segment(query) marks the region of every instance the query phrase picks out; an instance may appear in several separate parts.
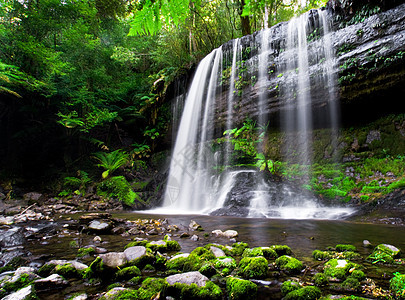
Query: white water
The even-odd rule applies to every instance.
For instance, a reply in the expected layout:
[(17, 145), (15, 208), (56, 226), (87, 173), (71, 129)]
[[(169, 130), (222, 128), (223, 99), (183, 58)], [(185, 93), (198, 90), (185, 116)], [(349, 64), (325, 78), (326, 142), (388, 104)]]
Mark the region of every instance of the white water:
[[(170, 170), (163, 206), (153, 212), (168, 214), (206, 214), (223, 207), (229, 197), (231, 191), (238, 188), (237, 176), (244, 172), (257, 172), (256, 181), (250, 198), (249, 217), (285, 218), (292, 219), (336, 219), (352, 214), (352, 209), (322, 207), (311, 196), (298, 194), (285, 185), (281, 187), (267, 183), (259, 172), (250, 170), (225, 171), (218, 175), (214, 168), (230, 164), (230, 143), (226, 143), (225, 153), (213, 153), (209, 142), (214, 138), (211, 125), (215, 122), (219, 78), (222, 74), (223, 56), (222, 48), (218, 48), (204, 58), (199, 65), (187, 96), (171, 161)], [(287, 107), (293, 108), (284, 113), (282, 127), (287, 132), (286, 157), (288, 161), (294, 160), (299, 163), (311, 165), (312, 130), (311, 91), (309, 76), (309, 60), (306, 28), (309, 16), (305, 14), (289, 22), (286, 33), (285, 66), (282, 91), (288, 99)], [(335, 87), (337, 79), (332, 75), (334, 68), (334, 55), (326, 15), (320, 11), (320, 19), (324, 30), (323, 45), (324, 61), (321, 79), (329, 89), (329, 99), (324, 100), (330, 102), (329, 119), (332, 135), (337, 136), (338, 125), (337, 102)], [(263, 89), (259, 94), (258, 110), (263, 112), (267, 111), (268, 61), (271, 29), (266, 29), (261, 32), (257, 65), (259, 86)], [(237, 61), (242, 59), (240, 40), (233, 40), (232, 51), (232, 67), (226, 105), (227, 117), (225, 129), (230, 129), (234, 126), (233, 121), (235, 100), (235, 81), (238, 75)], [(259, 114), (259, 124), (264, 125), (267, 121), (267, 113)], [(245, 66), (254, 63), (250, 60)]]

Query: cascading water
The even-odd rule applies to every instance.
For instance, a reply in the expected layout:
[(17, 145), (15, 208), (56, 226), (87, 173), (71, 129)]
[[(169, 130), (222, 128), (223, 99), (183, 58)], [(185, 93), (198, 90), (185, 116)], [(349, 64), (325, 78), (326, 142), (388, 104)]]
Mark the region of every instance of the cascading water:
[[(167, 213), (203, 213), (226, 214), (234, 208), (232, 202), (244, 208), (242, 215), (254, 217), (268, 217), (301, 219), (308, 218), (337, 218), (352, 213), (350, 209), (329, 208), (321, 207), (310, 193), (304, 193), (283, 183), (270, 183), (254, 169), (237, 170), (227, 169), (221, 173), (216, 170), (231, 164), (230, 143), (224, 143), (224, 149), (214, 152), (211, 146), (212, 140), (218, 136), (213, 133), (216, 121), (226, 119), (222, 126), (226, 131), (234, 127), (233, 120), (238, 117), (235, 108), (243, 102), (243, 95), (236, 95), (236, 80), (242, 84), (242, 41), (238, 39), (232, 42), (232, 47), (224, 55), (222, 47), (216, 49), (201, 61), (187, 95), (175, 145), (172, 156), (168, 181), (162, 212)], [(331, 129), (332, 140), (337, 141), (337, 102), (335, 86), (333, 50), (326, 13), (318, 10), (312, 13), (311, 17), (316, 16), (316, 31), (308, 25), (309, 17), (308, 13), (281, 25), (277, 30), (283, 30), (285, 50), (280, 53), (276, 69), (283, 72), (277, 76), (280, 87), (280, 92), (285, 101), (281, 117), (281, 128), (286, 132), (285, 155), (287, 161), (308, 165), (312, 163), (311, 155), (313, 119), (312, 115), (311, 80), (317, 80), (328, 89), (325, 105), (329, 107), (328, 125)], [(258, 94), (257, 117), (258, 125), (265, 125), (268, 121), (268, 94), (270, 89), (268, 58), (273, 53), (271, 36), (273, 28), (265, 29), (255, 36), (258, 42), (249, 44), (256, 46), (258, 60), (243, 61), (243, 67), (252, 68), (257, 64), (257, 82), (254, 88)], [(223, 85), (223, 71), (232, 56), (228, 87)], [(320, 66), (320, 75), (310, 77), (311, 69)], [(308, 36), (315, 33), (319, 34), (318, 41), (308, 41)], [(226, 92), (226, 97), (220, 97), (222, 87)], [(309, 173), (303, 182), (309, 182)]]

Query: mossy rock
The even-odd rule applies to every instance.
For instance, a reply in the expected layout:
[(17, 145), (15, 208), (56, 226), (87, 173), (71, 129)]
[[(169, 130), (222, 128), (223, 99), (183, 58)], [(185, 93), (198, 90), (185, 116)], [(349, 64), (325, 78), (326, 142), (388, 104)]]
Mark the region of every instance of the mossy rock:
[(337, 244), (335, 248), (337, 252), (341, 252), (350, 251), (355, 252), (357, 250), (355, 246), (348, 244)]
[(345, 251), (347, 252), (342, 252), (340, 256), (339, 254), (339, 257), (349, 260), (358, 260), (362, 258), (360, 254), (356, 252), (350, 251)]
[(180, 251), (181, 248), (179, 243), (177, 241), (173, 240), (162, 240), (160, 241), (153, 241), (146, 244), (145, 247), (150, 249), (153, 251), (165, 252), (174, 251)]
[(140, 269), (142, 269), (148, 264), (152, 264), (152, 265), (156, 263), (156, 256), (150, 253), (146, 253), (146, 254), (139, 257), (128, 262), (127, 265), (130, 266), (136, 266)]
[(19, 278), (15, 281), (13, 282), (9, 281), (5, 281), (2, 286), (2, 288), (4, 295), (14, 292), (22, 288), (29, 286), (33, 280), (30, 276), (29, 274), (21, 274)]
[(77, 270), (72, 264), (68, 263), (69, 264), (59, 265), (55, 266), (54, 272), (60, 275), (65, 278), (82, 278), (83, 276), (83, 271)]
[(356, 278), (359, 281), (361, 281), (365, 279), (366, 277), (365, 273), (363, 271), (359, 270), (353, 270), (350, 275), (350, 277)]
[(313, 286), (306, 286), (299, 289), (293, 291), (287, 294), (284, 298), (284, 300), (299, 300), (318, 299), (320, 298), (322, 294), (321, 290), (317, 287)]
[(97, 257), (89, 266), (88, 268), (83, 271), (83, 278), (86, 279), (98, 278), (102, 277), (104, 270), (104, 266), (103, 261), (101, 257)]
[(124, 248), (125, 249), (136, 246), (143, 246), (147, 247), (145, 246), (150, 242), (146, 240), (141, 240), (143, 241), (136, 241), (128, 243)]
[(264, 256), (261, 247), (256, 247), (258, 248), (248, 248), (244, 249), (243, 254), (242, 252), (242, 257), (251, 257)]
[(355, 278), (350, 276), (346, 278), (342, 284), (342, 287), (346, 290), (351, 291), (355, 291), (360, 289), (360, 282)]
[(299, 274), (304, 267), (302, 263), (297, 259), (287, 255), (284, 255), (278, 258), (277, 258), (275, 262), (277, 267), (281, 270), (290, 274)]
[(228, 297), (228, 299), (233, 300), (255, 300), (257, 296), (257, 288), (256, 284), (252, 283), (251, 281), (237, 278), (233, 277), (228, 277), (226, 283), (226, 290)]
[(45, 264), (39, 268), (38, 271), (38, 275), (42, 277), (46, 277), (48, 276), (55, 271), (56, 264)]
[(216, 258), (213, 253), (209, 250), (205, 248), (201, 247), (197, 247), (197, 248), (193, 250), (187, 258), (183, 266), (183, 271), (187, 272), (190, 271), (198, 271), (202, 266), (205, 262), (212, 261), (216, 259)]
[(390, 264), (394, 262), (394, 259), (400, 256), (400, 250), (394, 246), (386, 244), (381, 244), (377, 246), (376, 246), (371, 255), (367, 257), (367, 260), (372, 262), (375, 263), (386, 263)]
[(346, 260), (340, 259), (341, 260), (335, 259), (330, 259), (325, 265), (324, 273), (326, 276), (343, 280), (349, 275), (349, 270), (353, 269), (354, 268), (359, 270), (360, 266), (356, 264), (350, 262)]
[(168, 285), (164, 278), (147, 278), (142, 282), (141, 286), (138, 290), (138, 298), (135, 299), (144, 300), (148, 300), (153, 299), (160, 293), (161, 296), (164, 296), (166, 294), (166, 290)]
[(222, 292), (219, 286), (210, 281), (207, 281), (204, 287), (200, 287), (196, 285), (198, 284), (193, 283), (189, 285), (180, 283), (176, 283), (167, 287), (167, 295), (175, 298), (181, 300), (191, 299), (202, 300), (222, 300)]
[(332, 258), (332, 254), (328, 251), (314, 250), (312, 254), (313, 258), (316, 260), (327, 260), (331, 258)]
[(401, 274), (397, 272), (393, 274), (395, 275), (394, 276), (390, 281), (390, 289), (395, 295), (398, 299), (405, 299), (405, 274)]
[(293, 254), (292, 253), (292, 251), (290, 247), (286, 245), (272, 245), (270, 248), (276, 252), (278, 256), (289, 255)]
[(215, 268), (220, 269), (227, 268), (232, 270), (236, 268), (236, 260), (231, 257), (219, 257), (221, 258), (217, 258), (213, 263)]
[(211, 277), (217, 274), (217, 271), (212, 262), (205, 262), (198, 271), (205, 276), (210, 277)]
[(283, 283), (281, 286), (281, 291), (284, 296), (290, 293), (291, 292), (299, 289), (303, 287), (296, 281), (293, 281), (289, 280), (284, 282)]
[(237, 242), (232, 245), (233, 250), (232, 251), (232, 255), (237, 256), (241, 256), (246, 248), (249, 248), (249, 245), (247, 243), (241, 242)]
[(244, 257), (240, 262), (238, 267), (239, 269), (238, 274), (245, 278), (249, 279), (250, 278), (265, 278), (267, 277), (268, 269), (268, 260), (263, 257)]
[(138, 290), (136, 290), (125, 288), (119, 287), (115, 287), (111, 289), (108, 292), (100, 298), (100, 300), (117, 300), (136, 299), (140, 299)]
[(92, 247), (86, 247), (84, 248), (79, 248), (78, 251), (77, 257), (82, 257), (95, 254), (96, 252), (94, 248)]
[(127, 280), (137, 276), (141, 276), (141, 272), (138, 267), (134, 266), (130, 266), (122, 269), (115, 273), (115, 279), (120, 281), (123, 280)]
[(328, 279), (326, 275), (322, 273), (316, 273), (313, 279), (314, 285), (318, 287), (327, 286), (329, 283)]
[(178, 256), (180, 257), (175, 257), (167, 261), (165, 265), (168, 270), (177, 270), (182, 271), (186, 262), (187, 262), (188, 257), (182, 256)]

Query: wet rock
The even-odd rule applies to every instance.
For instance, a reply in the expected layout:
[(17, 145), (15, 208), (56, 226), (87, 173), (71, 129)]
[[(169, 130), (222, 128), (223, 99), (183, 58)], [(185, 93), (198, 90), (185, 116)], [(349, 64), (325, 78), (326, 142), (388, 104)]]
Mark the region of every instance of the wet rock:
[(66, 264), (69, 264), (77, 270), (83, 270), (87, 268), (88, 266), (84, 264), (77, 261), (71, 260), (52, 260), (48, 262), (44, 265), (57, 265), (62, 266)]
[(221, 237), (234, 238), (238, 236), (238, 232), (234, 230), (227, 230), (224, 232), (222, 232), (222, 230), (217, 229), (219, 230), (216, 230), (212, 231), (212, 234), (218, 237)]
[(223, 250), (221, 250), (221, 249), (214, 246), (211, 246), (210, 249), (213, 253), (216, 258), (226, 256)]
[(19, 227), (13, 227), (7, 230), (0, 230), (0, 247), (4, 248), (5, 247), (11, 247), (18, 246), (23, 244), (25, 240), (23, 232), (23, 229)]
[(203, 231), (203, 230), (202, 226), (193, 220), (191, 220), (189, 226), (189, 230), (194, 231)]
[(368, 133), (366, 141), (366, 144), (370, 144), (374, 141), (378, 141), (381, 140), (381, 136), (380, 131), (376, 130), (372, 130)]
[(185, 238), (190, 237), (190, 234), (186, 233), (188, 232), (184, 232), (180, 234), (180, 238)]
[(130, 247), (124, 250), (124, 254), (127, 260), (130, 261), (134, 260), (146, 254), (146, 247), (142, 246), (133, 246), (135, 247)]
[(189, 239), (193, 241), (198, 241), (199, 239), (200, 238), (196, 235), (194, 235)]
[(124, 252), (110, 252), (105, 254), (100, 254), (99, 257), (101, 257), (103, 261), (103, 264), (109, 267), (114, 268), (121, 267), (128, 261)]
[(0, 216), (0, 225), (12, 225), (14, 222), (14, 218), (10, 216), (4, 217), (6, 216)]
[(80, 294), (82, 295), (78, 295), (73, 298), (70, 299), (72, 300), (87, 300), (88, 298), (87, 294)]
[(116, 227), (111, 230), (112, 233), (115, 234), (121, 234), (125, 233), (125, 228), (124, 228), (120, 226), (118, 227)]
[(32, 285), (30, 285), (17, 291), (9, 295), (1, 299), (3, 300), (22, 300), (35, 299), (35, 290), (34, 290)]
[(35, 271), (35, 269), (31, 267), (19, 267), (14, 273), (13, 277), (11, 278), (10, 282), (16, 282), (22, 276), (20, 275), (26, 274), (30, 280), (39, 279), (40, 277), (34, 273)]
[(363, 240), (363, 247), (368, 248), (372, 248), (372, 244), (367, 240)]
[(31, 192), (24, 194), (23, 197), (24, 200), (29, 202), (30, 203), (35, 203), (39, 201), (42, 196), (42, 194), (40, 193), (34, 192)]
[(91, 213), (84, 215), (79, 218), (79, 222), (83, 224), (88, 224), (92, 221), (96, 219), (107, 219), (111, 218), (111, 214), (109, 213)]
[(120, 287), (116, 287), (110, 290), (104, 295), (103, 299), (106, 300), (112, 300), (116, 299), (118, 294), (124, 291), (129, 291), (131, 290), (126, 288)]
[(150, 230), (146, 233), (149, 235), (158, 235), (158, 231), (154, 228)]
[(95, 242), (101, 243), (102, 241), (101, 237), (99, 236), (95, 236), (93, 239), (94, 243)]
[(112, 226), (110, 222), (104, 221), (94, 220), (90, 222), (88, 226), (88, 229), (94, 232), (106, 232), (110, 230)]
[(210, 213), (210, 215), (217, 216), (228, 216), (247, 217), (249, 214), (249, 208), (245, 207), (231, 206), (225, 206), (227, 207), (220, 208)]
[(182, 253), (184, 254), (179, 254), (172, 257), (169, 261), (174, 260), (180, 258), (186, 258), (191, 254), (189, 253)]
[(168, 284), (173, 285), (176, 283), (180, 283), (190, 285), (193, 283), (200, 287), (201, 287), (205, 286), (207, 281), (209, 281), (209, 279), (208, 278), (197, 271), (193, 272), (189, 272), (180, 274), (172, 275), (168, 277), (166, 277), (166, 282), (167, 280)]
[(53, 274), (45, 278), (36, 280), (34, 282), (35, 288), (37, 291), (41, 291), (55, 289), (63, 288), (69, 284), (63, 277), (57, 274)]

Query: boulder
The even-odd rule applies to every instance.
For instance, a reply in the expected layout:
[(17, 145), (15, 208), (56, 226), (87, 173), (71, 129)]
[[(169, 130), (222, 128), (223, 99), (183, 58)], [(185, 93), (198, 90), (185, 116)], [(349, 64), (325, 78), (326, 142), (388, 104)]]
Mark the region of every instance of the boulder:
[(219, 248), (215, 247), (216, 246), (211, 246), (210, 249), (213, 253), (216, 258), (226, 256), (224, 251)]
[(169, 285), (173, 285), (176, 283), (180, 283), (190, 285), (193, 283), (200, 287), (201, 287), (205, 286), (207, 281), (209, 281), (209, 279), (197, 271), (193, 271), (195, 272), (190, 272), (179, 274), (173, 275), (166, 277), (166, 280)]
[(83, 270), (87, 268), (88, 266), (84, 264), (74, 260), (52, 260), (48, 262), (44, 265), (57, 265), (62, 266), (68, 264), (72, 265), (76, 270)]
[(127, 261), (126, 254), (123, 252), (111, 252), (104, 254), (100, 254), (99, 257), (102, 258), (103, 262), (104, 265), (113, 268), (115, 268), (123, 266)]
[(191, 220), (189, 225), (189, 229), (192, 231), (203, 231), (203, 230), (202, 226), (193, 220)]
[(211, 233), (218, 237), (221, 237), (234, 238), (238, 236), (238, 232), (234, 230), (227, 230), (224, 232), (223, 232), (220, 230), (215, 230)]
[(3, 300), (22, 300), (35, 299), (35, 292), (32, 285), (30, 285), (17, 291), (1, 299)]
[(45, 278), (36, 280), (34, 282), (35, 289), (38, 291), (43, 290), (47, 290), (63, 288), (69, 284), (63, 277), (57, 274), (53, 274)]
[(143, 246), (132, 246), (134, 247), (130, 247), (124, 250), (124, 254), (127, 260), (127, 261), (131, 261), (140, 257), (146, 254), (146, 248)]
[(110, 222), (107, 221), (93, 220), (89, 223), (88, 228), (90, 230), (96, 232), (105, 232), (110, 230), (112, 226)]

